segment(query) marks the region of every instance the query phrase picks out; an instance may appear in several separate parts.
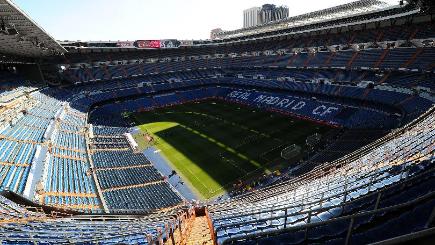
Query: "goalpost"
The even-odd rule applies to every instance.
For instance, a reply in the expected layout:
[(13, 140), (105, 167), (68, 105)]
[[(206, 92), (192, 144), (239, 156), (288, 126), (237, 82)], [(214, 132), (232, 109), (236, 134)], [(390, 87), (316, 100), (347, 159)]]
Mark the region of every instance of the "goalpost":
[(295, 144), (292, 144), (281, 151), (281, 157), (286, 160), (288, 160), (297, 156), (301, 151), (301, 147)]

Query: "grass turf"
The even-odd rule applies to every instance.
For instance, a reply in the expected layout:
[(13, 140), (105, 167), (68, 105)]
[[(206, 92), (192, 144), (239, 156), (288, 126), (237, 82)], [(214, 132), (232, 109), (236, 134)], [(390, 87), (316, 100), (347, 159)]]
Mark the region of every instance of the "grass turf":
[[(304, 148), (306, 138), (315, 133), (324, 133), (330, 129), (325, 126), (288, 117), (278, 114), (219, 101), (205, 101), (157, 109), (150, 112), (135, 113), (134, 117), (142, 132), (146, 132), (154, 137), (154, 146), (160, 150), (173, 167), (201, 198), (207, 199), (217, 196), (230, 189), (233, 183), (238, 179), (256, 174), (268, 173), (271, 167), (282, 166), (284, 160), (280, 158), (281, 150), (292, 144), (296, 144)], [(144, 138), (135, 136), (140, 146), (145, 147), (150, 144)]]

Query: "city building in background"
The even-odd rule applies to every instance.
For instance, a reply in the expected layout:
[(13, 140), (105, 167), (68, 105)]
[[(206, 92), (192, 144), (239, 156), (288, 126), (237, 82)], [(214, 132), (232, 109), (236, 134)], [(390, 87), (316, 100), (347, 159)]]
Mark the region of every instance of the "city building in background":
[(254, 7), (247, 9), (243, 11), (243, 28), (253, 27), (271, 22), (276, 21), (287, 18), (289, 15), (289, 11), (288, 7), (284, 6), (278, 6), (271, 4), (265, 4), (261, 7)]
[(216, 39), (217, 35), (222, 32), (224, 31), (220, 28), (216, 28), (212, 30), (211, 29), (210, 38), (211, 40)]
[(261, 8), (259, 7), (253, 7), (243, 11), (243, 28), (247, 28), (259, 25), (259, 14), (261, 10)]
[(284, 6), (278, 6), (271, 4), (267, 4), (263, 5), (259, 13), (259, 25), (284, 19), (288, 17), (289, 15), (289, 11), (288, 7)]

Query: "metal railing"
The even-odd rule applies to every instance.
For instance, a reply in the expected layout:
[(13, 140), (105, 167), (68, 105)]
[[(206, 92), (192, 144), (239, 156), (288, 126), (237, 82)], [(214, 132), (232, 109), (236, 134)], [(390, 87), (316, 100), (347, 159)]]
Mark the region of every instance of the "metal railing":
[[(242, 217), (250, 217), (254, 220), (228, 224), (217, 227), (215, 233), (215, 238), (220, 230), (242, 227), (246, 225), (264, 222), (268, 222), (284, 220), (282, 227), (285, 229), (292, 225), (299, 225), (299, 222), (310, 224), (312, 216), (335, 209), (335, 211), (340, 210), (340, 213), (331, 216), (337, 216), (342, 215), (345, 207), (365, 198), (367, 200), (377, 194), (374, 210), (378, 208), (382, 200), (381, 198), (384, 192), (401, 185), (406, 185), (412, 181), (417, 179), (426, 174), (434, 172), (434, 168), (431, 166), (423, 173), (413, 176), (409, 176), (408, 172), (413, 167), (414, 163), (421, 159), (414, 159), (411, 161), (404, 161), (398, 165), (395, 175), (389, 175), (377, 180), (374, 184), (375, 175), (382, 176), (382, 172), (374, 171), (375, 174), (364, 176), (364, 179), (370, 178), (370, 182), (356, 187), (347, 191), (348, 182), (347, 181), (349, 176), (345, 175), (344, 191), (329, 196), (324, 199), (324, 194), (329, 191), (329, 180), (328, 183), (328, 188), (325, 192), (321, 192), (314, 195), (311, 198), (321, 195), (319, 200), (309, 203), (304, 203), (303, 198), (301, 204), (292, 206), (274, 208), (273, 205), (270, 209), (265, 208), (252, 212), (238, 215), (236, 214), (231, 216), (231, 213), (223, 213), (223, 215), (228, 215), (228, 218), (224, 217), (214, 219), (215, 221)], [(390, 139), (398, 136), (405, 132), (409, 127), (416, 126), (429, 115), (433, 114), (434, 106), (429, 111), (414, 121), (405, 126), (404, 128), (397, 130), (383, 139), (373, 147), (369, 147), (369, 151), (382, 144)], [(388, 185), (394, 184), (388, 187), (382, 186), (380, 191), (369, 193), (372, 185), (380, 182), (385, 179), (393, 176), (400, 176), (400, 184), (389, 183)], [(354, 191), (363, 190), (366, 189), (369, 194), (364, 194), (355, 200), (346, 202), (348, 194)], [(338, 205), (329, 206), (323, 209), (323, 203), (338, 197), (343, 197), (342, 202)], [(427, 161), (433, 161), (433, 154), (434, 150), (432, 147), (426, 155)], [(270, 214), (271, 218), (256, 219), (252, 216), (264, 214)], [(294, 211), (289, 216), (288, 209), (300, 207), (300, 210), (307, 210), (302, 212)], [(272, 217), (273, 212), (279, 212), (285, 214)], [(288, 224), (288, 217), (298, 217)], [(434, 144), (429, 140), (428, 147)], [(392, 169), (387, 169), (383, 172), (390, 172)], [(231, 210), (231, 205), (229, 205), (226, 210)], [(319, 182), (318, 189), (321, 189), (321, 183)], [(375, 169), (378, 169), (377, 166), (381, 161), (375, 165)], [(418, 147), (414, 145), (413, 151)], [(366, 173), (373, 173), (371, 170)], [(357, 179), (354, 183), (359, 181)], [(317, 207), (314, 209), (311, 207)], [(411, 157), (412, 155), (407, 156)]]
[[(405, 179), (401, 179), (399, 183), (391, 186), (385, 187), (377, 191), (372, 192), (350, 201), (345, 202), (349, 194), (356, 190), (367, 187), (370, 189), (373, 183), (370, 183), (360, 187), (337, 194), (315, 202), (307, 203), (301, 205), (289, 206), (272, 210), (268, 209), (255, 213), (230, 216), (232, 218), (252, 216), (282, 211), (284, 215), (261, 219), (244, 222), (233, 223), (229, 225), (223, 225), (216, 228), (215, 232), (216, 236), (218, 231), (230, 228), (235, 228), (250, 224), (285, 219), (283, 224), (284, 230), (288, 226), (303, 221), (305, 222), (311, 220), (310, 217), (324, 212), (339, 209), (342, 214), (346, 207), (365, 199), (366, 200), (376, 197), (376, 202), (375, 209), (381, 204), (383, 193), (399, 186), (406, 186), (411, 182), (419, 179), (423, 176), (435, 172), (435, 168), (433, 166), (432, 168), (420, 174)], [(337, 198), (338, 197), (343, 197), (341, 204), (329, 206), (325, 208), (322, 204), (329, 201)], [(304, 216), (288, 224), (289, 217), (300, 216)], [(307, 211), (297, 211), (293, 213), (289, 213), (287, 210), (297, 208)], [(310, 208), (317, 205), (318, 209), (312, 209)], [(404, 173), (409, 169), (405, 169), (401, 172)], [(214, 219), (214, 221), (218, 221), (220, 219)]]
[[(408, 202), (403, 203), (388, 207), (380, 209), (378, 209), (376, 205), (373, 210), (360, 212), (355, 214), (340, 217), (324, 221), (312, 223), (308, 223), (304, 225), (286, 228), (282, 229), (278, 231), (268, 232), (259, 232), (254, 234), (226, 239), (222, 244), (236, 244), (241, 241), (247, 241), (258, 240), (262, 238), (271, 237), (286, 234), (294, 233), (298, 231), (304, 231), (304, 240), (299, 243), (303, 244), (308, 241), (309, 237), (308, 234), (309, 230), (318, 227), (326, 225), (331, 225), (338, 222), (343, 221), (348, 221), (348, 226), (344, 240), (344, 244), (349, 244), (351, 239), (354, 226), (355, 219), (375, 215), (382, 214), (388, 212), (414, 207), (419, 204), (424, 202), (433, 200), (435, 197), (435, 191), (422, 196)], [(429, 216), (422, 222), (425, 228), (429, 228), (432, 223), (433, 223), (435, 214), (435, 207), (433, 207), (431, 212)]]

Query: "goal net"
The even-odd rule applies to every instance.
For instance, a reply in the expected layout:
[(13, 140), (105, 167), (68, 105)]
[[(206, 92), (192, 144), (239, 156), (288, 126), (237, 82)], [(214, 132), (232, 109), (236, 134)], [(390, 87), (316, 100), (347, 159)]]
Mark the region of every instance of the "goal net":
[(281, 151), (281, 157), (284, 159), (288, 160), (297, 156), (301, 151), (301, 147), (295, 144), (294, 144), (287, 147)]

